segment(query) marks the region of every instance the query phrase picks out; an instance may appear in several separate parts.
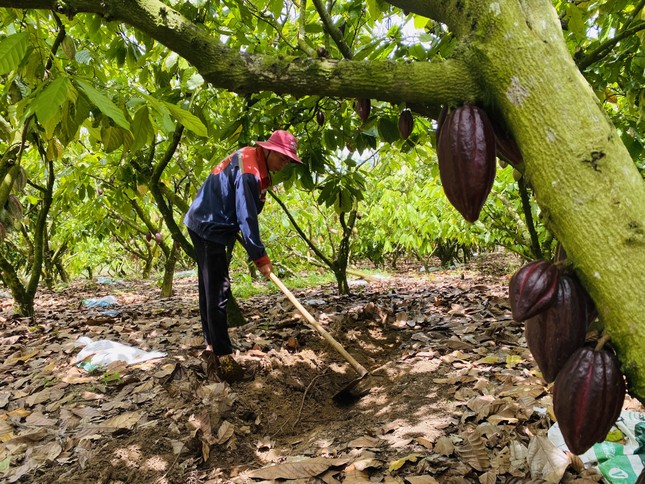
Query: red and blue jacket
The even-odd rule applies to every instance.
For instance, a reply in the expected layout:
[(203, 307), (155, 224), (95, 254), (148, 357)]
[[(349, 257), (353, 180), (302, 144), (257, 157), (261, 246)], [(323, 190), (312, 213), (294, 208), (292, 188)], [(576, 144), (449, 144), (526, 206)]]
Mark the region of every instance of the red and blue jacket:
[(249, 256), (259, 268), (270, 261), (260, 237), (258, 219), (258, 215), (262, 210), (271, 181), (263, 150), (258, 147), (245, 147), (230, 155), (214, 167), (194, 199), (184, 219), (184, 223), (187, 227), (205, 240), (227, 246), (233, 245), (238, 231), (240, 231), (243, 244)]

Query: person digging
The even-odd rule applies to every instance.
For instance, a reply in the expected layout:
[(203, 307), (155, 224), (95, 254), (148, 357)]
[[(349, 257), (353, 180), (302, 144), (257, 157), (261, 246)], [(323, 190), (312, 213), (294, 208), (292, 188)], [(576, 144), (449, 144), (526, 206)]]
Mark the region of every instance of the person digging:
[(298, 141), (292, 134), (283, 130), (277, 130), (265, 141), (257, 141), (254, 146), (243, 147), (231, 154), (214, 167), (197, 193), (184, 219), (195, 249), (198, 269), (198, 282), (200, 317), (206, 346), (203, 356), (207, 363), (207, 372), (210, 376), (214, 372), (219, 379), (230, 383), (248, 378), (244, 368), (233, 358), (233, 346), (229, 336), (226, 307), (230, 294), (229, 261), (225, 252), (234, 245), (238, 233), (248, 255), (263, 276), (269, 280), (272, 270), (272, 265), (260, 238), (258, 216), (264, 205), (267, 191), (272, 184), (271, 173), (279, 172), (290, 163), (303, 164), (297, 155)]

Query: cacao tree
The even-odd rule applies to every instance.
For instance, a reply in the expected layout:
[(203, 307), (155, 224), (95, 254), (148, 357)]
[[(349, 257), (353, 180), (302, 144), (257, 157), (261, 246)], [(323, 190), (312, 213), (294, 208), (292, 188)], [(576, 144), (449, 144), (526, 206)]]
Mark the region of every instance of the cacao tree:
[[(466, 102), (475, 103), (512, 133), (522, 153), (524, 178), (533, 190), (546, 225), (565, 248), (573, 267), (595, 302), (627, 376), (630, 392), (645, 402), (645, 296), (641, 289), (645, 284), (645, 185), (638, 167), (643, 165), (639, 89), (626, 80), (634, 72), (642, 88), (643, 58), (638, 35), (643, 29), (642, 2), (635, 6), (627, 2), (608, 2), (609, 15), (602, 8), (604, 4), (588, 3), (586, 14), (603, 17), (595, 28), (596, 36), (588, 35), (589, 24), (576, 25), (567, 2), (504, 0), (485, 2), (473, 0), (404, 0), (335, 2), (333, 12), (325, 12), (322, 2), (314, 1), (315, 12), (307, 3), (273, 2), (252, 12), (247, 5), (230, 15), (213, 2), (164, 3), (158, 0), (106, 1), (75, 0), (0, 0), (0, 8), (54, 10), (62, 17), (77, 19), (85, 15), (95, 24), (126, 24), (185, 58), (211, 86), (245, 95), (266, 91), (297, 98), (314, 96), (404, 103), (418, 113), (437, 117), (442, 106), (456, 107)], [(381, 9), (402, 17), (409, 14), (425, 17), (429, 36), (441, 40), (400, 49), (377, 40), (356, 53), (350, 48), (359, 36), (371, 36), (382, 13)], [(260, 50), (246, 28), (234, 33), (241, 23), (275, 33), (267, 45), (279, 49), (279, 56)], [(625, 95), (619, 104), (632, 110), (613, 124), (601, 102)], [(607, 83), (598, 62), (608, 55), (618, 62)], [(575, 43), (577, 35), (585, 38), (570, 50), (567, 42)], [(390, 49), (387, 59), (372, 55)], [(355, 29), (342, 27), (350, 19)], [(219, 36), (224, 31), (228, 38), (225, 44)], [(392, 39), (400, 39), (393, 28)]]

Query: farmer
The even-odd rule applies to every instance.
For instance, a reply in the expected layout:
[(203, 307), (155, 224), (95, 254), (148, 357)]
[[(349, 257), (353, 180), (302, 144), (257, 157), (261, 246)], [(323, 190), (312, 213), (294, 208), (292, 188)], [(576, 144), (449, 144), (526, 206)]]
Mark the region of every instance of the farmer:
[(214, 370), (218, 378), (230, 382), (244, 379), (244, 369), (232, 358), (233, 348), (229, 335), (226, 309), (230, 291), (229, 266), (225, 249), (233, 246), (239, 231), (244, 248), (263, 276), (268, 279), (272, 271), (272, 265), (260, 238), (258, 216), (264, 205), (267, 191), (271, 184), (271, 172), (278, 172), (291, 163), (303, 164), (297, 154), (297, 139), (287, 131), (277, 130), (265, 142), (255, 142), (256, 146), (242, 148), (230, 155), (214, 167), (199, 190), (184, 219), (195, 249), (198, 267), (198, 280), (200, 315), (206, 346), (204, 354), (209, 372)]

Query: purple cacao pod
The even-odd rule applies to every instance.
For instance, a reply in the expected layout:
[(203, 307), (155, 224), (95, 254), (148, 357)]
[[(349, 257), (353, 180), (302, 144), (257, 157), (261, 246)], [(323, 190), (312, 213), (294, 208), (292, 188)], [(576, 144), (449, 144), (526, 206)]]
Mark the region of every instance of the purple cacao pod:
[(578, 349), (569, 359), (558, 375), (553, 388), (553, 398), (554, 412), (566, 444), (570, 451), (577, 455), (583, 454), (597, 442), (603, 441), (622, 410), (626, 389), (625, 382), (620, 369), (620, 363), (614, 354), (603, 348), (597, 351), (593, 348), (585, 346)]
[(511, 277), (509, 285), (509, 296), (512, 314), (514, 320), (521, 322), (541, 312), (553, 303), (556, 296), (559, 277), (557, 265), (545, 260), (539, 260), (528, 263), (521, 268)]
[(362, 122), (365, 123), (368, 119), (370, 114), (371, 108), (371, 103), (370, 99), (362, 98), (358, 98), (356, 102), (356, 110)]
[(446, 106), (444, 106), (441, 111), (437, 120), (436, 137), (437, 143), (438, 141), (440, 136), (441, 128), (442, 127), (447, 115), (449, 110)]
[(323, 111), (319, 110), (316, 113), (316, 120), (319, 126), (323, 126), (325, 122), (325, 116)]
[(495, 154), (495, 139), (492, 126), (485, 112), (473, 104), (466, 104), (449, 112), (441, 126), (437, 143), (437, 153), (440, 175), (444, 192), (449, 201), (467, 221), (472, 222), (477, 220), (493, 184), (496, 169)]
[(413, 116), (410, 110), (406, 109), (401, 112), (398, 122), (398, 126), (400, 134), (403, 139), (407, 139), (412, 132), (414, 124)]
[(495, 137), (496, 154), (499, 158), (513, 166), (517, 166), (523, 163), (523, 157), (515, 140), (512, 135), (501, 127), (495, 120), (491, 119)]
[(559, 277), (555, 301), (544, 310), (526, 321), (525, 326), (525, 337), (527, 345), (547, 383), (553, 382), (569, 358), (576, 350), (584, 345), (587, 325), (586, 315), (583, 297), (575, 280), (568, 276), (564, 275)]

